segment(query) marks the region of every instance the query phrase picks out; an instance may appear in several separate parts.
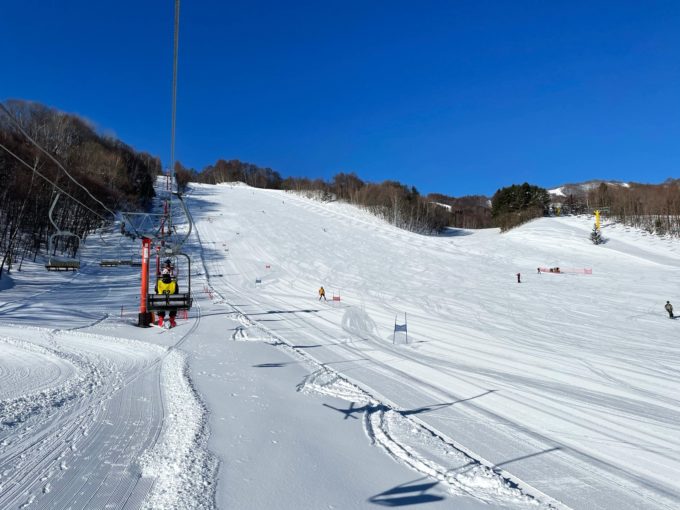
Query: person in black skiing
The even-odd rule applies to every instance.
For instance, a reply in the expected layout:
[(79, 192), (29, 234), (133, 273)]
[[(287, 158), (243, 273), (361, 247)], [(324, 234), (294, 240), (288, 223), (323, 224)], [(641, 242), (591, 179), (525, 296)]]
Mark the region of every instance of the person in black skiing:
[(668, 312), (669, 316), (669, 318), (674, 319), (673, 308), (669, 301), (667, 301), (665, 306), (665, 310)]
[(516, 274), (517, 278), (517, 283), (521, 283), (521, 274), (519, 273)]
[[(157, 282), (155, 288), (155, 292), (160, 295), (167, 294), (178, 294), (178, 286), (177, 282), (173, 280), (170, 270), (164, 268), (162, 272), (161, 277)], [(176, 321), (177, 309), (175, 308), (169, 310), (169, 325), (171, 329), (176, 326)], [(165, 316), (165, 311), (161, 309), (158, 313), (158, 326), (163, 327)]]

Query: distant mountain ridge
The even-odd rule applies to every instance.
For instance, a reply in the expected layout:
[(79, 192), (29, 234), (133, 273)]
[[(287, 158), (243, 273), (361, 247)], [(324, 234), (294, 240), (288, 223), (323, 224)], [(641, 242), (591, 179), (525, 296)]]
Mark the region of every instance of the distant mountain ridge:
[(566, 197), (570, 195), (581, 196), (603, 184), (614, 186), (620, 186), (626, 188), (630, 187), (631, 183), (621, 181), (603, 180), (594, 179), (594, 180), (585, 181), (580, 183), (569, 183), (547, 190), (551, 196), (561, 196)]
[(604, 184), (616, 188), (651, 188), (656, 187), (663, 188), (669, 186), (676, 186), (680, 183), (680, 179), (670, 177), (660, 183), (643, 183), (628, 181), (607, 180), (595, 179), (577, 183), (567, 183), (553, 188), (549, 188), (548, 191), (552, 196), (562, 196), (566, 197), (571, 194), (575, 196), (582, 196)]
[(567, 184), (547, 190), (551, 197), (550, 214), (574, 214), (591, 213), (596, 209), (604, 211), (609, 219), (642, 229), (653, 234), (680, 237), (680, 179), (668, 178), (664, 182), (657, 184), (602, 180), (594, 180), (573, 184)]

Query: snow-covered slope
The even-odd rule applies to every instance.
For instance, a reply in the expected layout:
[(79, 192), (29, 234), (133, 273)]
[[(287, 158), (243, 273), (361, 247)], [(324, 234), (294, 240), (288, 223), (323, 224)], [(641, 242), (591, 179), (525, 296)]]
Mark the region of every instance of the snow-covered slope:
[[(678, 321), (669, 320), (662, 305), (676, 301), (680, 272), (680, 243), (612, 224), (602, 227), (606, 245), (590, 244), (591, 217), (542, 218), (502, 235), (495, 229), (476, 231), (452, 230), (442, 237), (425, 237), (398, 230), (353, 207), (338, 203), (325, 204), (283, 192), (225, 185), (193, 185), (187, 197), (196, 225), (187, 249), (192, 256), (194, 307), (188, 321), (171, 331), (134, 328), (139, 276), (133, 268), (99, 268), (97, 239), (87, 242), (83, 271), (74, 275), (46, 274), (30, 263), (0, 286), (0, 507), (51, 508), (362, 508), (415, 505), (464, 508), (676, 508), (680, 503), (680, 345), (676, 340)], [(537, 274), (541, 266), (563, 268), (560, 274)], [(317, 289), (324, 285), (329, 302), (318, 301)], [(394, 331), (395, 323), (407, 325), (408, 333)]]
[[(327, 364), (373, 395), (495, 466), (501, 467), (531, 486), (575, 508), (662, 508), (677, 505), (680, 445), (677, 422), (680, 348), (675, 338), (677, 323), (668, 320), (662, 305), (675, 297), (680, 277), (679, 244), (675, 241), (655, 238), (617, 226), (603, 228), (609, 243), (597, 247), (588, 241), (592, 218), (543, 218), (501, 236), (497, 230), (453, 232), (437, 239), (403, 232), (343, 204), (322, 204), (279, 192), (227, 186), (197, 186), (191, 197), (213, 287), (226, 299), (267, 330), (296, 345), (318, 361)], [(394, 319), (401, 323), (407, 313), (409, 345), (393, 345)], [(537, 267), (592, 268), (593, 274), (537, 274)], [(338, 304), (319, 303), (315, 296), (319, 286), (342, 297)], [(523, 274), (523, 283), (517, 284), (516, 272)]]

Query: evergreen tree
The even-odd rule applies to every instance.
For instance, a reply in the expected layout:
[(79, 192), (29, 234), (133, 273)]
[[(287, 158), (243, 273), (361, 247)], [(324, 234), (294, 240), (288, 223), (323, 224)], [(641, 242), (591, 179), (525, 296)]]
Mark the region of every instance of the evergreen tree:
[(591, 241), (596, 245), (604, 243), (604, 239), (602, 238), (600, 230), (595, 226), (594, 226), (590, 236)]
[(501, 228), (501, 231), (506, 231), (533, 219), (544, 215), (549, 207), (550, 201), (549, 193), (544, 189), (537, 186), (531, 185), (525, 182), (521, 185), (514, 185), (500, 189), (495, 193), (492, 199), (492, 217), (495, 225)]

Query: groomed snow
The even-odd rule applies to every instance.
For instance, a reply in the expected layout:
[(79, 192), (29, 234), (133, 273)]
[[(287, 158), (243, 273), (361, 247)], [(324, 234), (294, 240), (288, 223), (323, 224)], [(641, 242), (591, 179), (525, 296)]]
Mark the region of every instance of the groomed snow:
[[(677, 504), (680, 451), (678, 440), (678, 344), (673, 340), (677, 323), (668, 320), (662, 305), (673, 298), (679, 277), (678, 241), (655, 238), (621, 226), (605, 225), (603, 232), (609, 243), (596, 247), (587, 239), (594, 219), (585, 217), (544, 218), (502, 235), (495, 229), (480, 231), (453, 230), (446, 236), (434, 238), (405, 233), (343, 203), (324, 204), (282, 192), (223, 186), (196, 186), (190, 195), (212, 288), (245, 315), (288, 343), (303, 347), (308, 356), (329, 365), (382, 403), (411, 417), (485, 464), (501, 469), (520, 484), (576, 508), (668, 508)], [(410, 345), (392, 345), (395, 316), (399, 323), (407, 313)], [(537, 274), (537, 266), (590, 268), (594, 274)], [(341, 295), (340, 303), (318, 303), (315, 292), (321, 284), (330, 295)], [(515, 273), (522, 273), (523, 283), (517, 284)]]
[[(345, 203), (323, 203), (284, 192), (229, 185), (192, 185), (187, 197), (196, 227), (185, 249), (192, 255), (193, 311), (175, 330), (135, 328), (139, 274), (131, 267), (101, 268), (96, 259), (117, 243), (114, 233), (88, 239), (83, 254), (83, 269), (77, 274), (47, 274), (40, 265), (29, 263), (0, 289), (0, 508), (362, 508), (427, 505), (432, 508), (534, 508), (668, 509), (680, 506), (680, 345), (675, 339), (680, 322), (670, 320), (662, 307), (667, 299), (674, 303), (680, 277), (680, 243), (614, 224), (602, 227), (607, 243), (596, 247), (588, 239), (594, 219), (587, 217), (542, 218), (502, 235), (496, 230), (452, 230), (437, 238), (403, 232)], [(535, 268), (592, 269), (592, 273), (538, 274)], [(394, 324), (407, 321), (409, 335), (394, 331)], [(330, 302), (318, 301), (318, 286), (324, 285)]]

